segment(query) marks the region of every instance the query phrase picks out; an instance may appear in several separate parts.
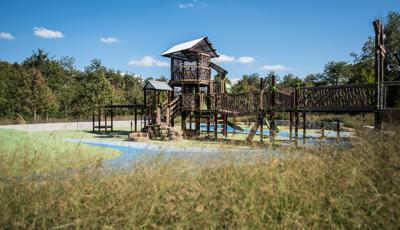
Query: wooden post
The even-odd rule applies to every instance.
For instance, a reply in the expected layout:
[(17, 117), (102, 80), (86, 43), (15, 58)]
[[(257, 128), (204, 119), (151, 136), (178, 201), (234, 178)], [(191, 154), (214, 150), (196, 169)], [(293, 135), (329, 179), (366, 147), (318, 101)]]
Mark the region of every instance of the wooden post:
[(373, 24), (375, 32), (375, 82), (376, 86), (375, 90), (376, 102), (376, 108), (374, 114), (374, 125), (376, 130), (381, 130), (381, 119), (380, 112), (382, 108), (382, 101), (383, 96), (382, 92), (381, 85), (384, 79), (384, 59), (385, 55), (384, 38), (384, 33), (383, 26), (380, 20), (375, 20)]
[(303, 112), (302, 116), (303, 114), (303, 139), (307, 138), (306, 137), (306, 112)]
[(92, 116), (92, 130), (94, 133), (95, 129), (95, 114), (93, 111)]
[(207, 122), (206, 120), (207, 124), (207, 134), (209, 137), (210, 131), (210, 116), (212, 115), (208, 114), (207, 115)]
[(236, 116), (233, 116), (233, 121), (234, 125), (233, 130), (233, 134), (236, 134)]
[[(144, 106), (142, 110), (142, 116), (141, 116), (142, 118), (144, 121), (144, 127), (146, 127), (147, 121), (147, 105), (146, 101), (147, 103), (146, 99), (147, 95), (147, 90), (144, 89), (144, 99), (143, 106)], [(143, 118), (143, 114), (145, 115), (144, 118), (144, 120)]]
[[(257, 118), (260, 125), (260, 142), (263, 142), (264, 131), (263, 129), (264, 109), (266, 109), (262, 107), (262, 102), (260, 101), (261, 106), (258, 106), (258, 114)], [(260, 80), (260, 94), (264, 93), (263, 92), (264, 86), (263, 84), (264, 82), (262, 77)], [(264, 95), (260, 95), (260, 99), (262, 100), (262, 96)]]
[(105, 127), (105, 132), (107, 132), (107, 110), (108, 109), (104, 108), (104, 113)]
[(218, 115), (215, 111), (214, 118), (214, 136), (216, 140), (218, 136)]
[(325, 128), (324, 121), (322, 121), (321, 124), (321, 138), (324, 138), (324, 132)]
[(136, 133), (137, 131), (137, 109), (136, 100), (135, 100), (134, 115), (135, 129), (134, 129)]
[(189, 124), (190, 122), (189, 130), (192, 130), (192, 113), (189, 113)]
[(297, 106), (298, 106), (298, 90), (299, 89), (295, 88), (294, 97), (294, 107), (295, 113), (294, 111), (295, 119), (295, 138), (297, 141), (298, 137), (298, 133), (299, 121), (299, 114)]
[(186, 112), (181, 111), (181, 130), (183, 133), (186, 129)]
[(101, 126), (100, 128), (101, 124), (101, 110), (99, 105), (98, 110), (98, 131), (101, 132)]
[(291, 112), (293, 111), (289, 112), (289, 140), (292, 140), (292, 136), (293, 122), (293, 112)]
[(227, 123), (228, 115), (224, 115), (223, 118), (223, 134), (225, 137), (226, 139), (227, 135)]
[(275, 110), (276, 100), (275, 96), (276, 86), (276, 80), (275, 75), (272, 75), (271, 88), (271, 103), (270, 120), (270, 141), (273, 142), (275, 137)]
[(114, 113), (113, 115), (113, 106), (112, 108), (113, 103), (111, 99), (111, 106), (110, 110), (111, 120), (111, 132), (113, 132), (113, 121), (114, 123), (113, 117)]
[(337, 128), (336, 126), (337, 130), (337, 138), (340, 138), (340, 121), (337, 121)]

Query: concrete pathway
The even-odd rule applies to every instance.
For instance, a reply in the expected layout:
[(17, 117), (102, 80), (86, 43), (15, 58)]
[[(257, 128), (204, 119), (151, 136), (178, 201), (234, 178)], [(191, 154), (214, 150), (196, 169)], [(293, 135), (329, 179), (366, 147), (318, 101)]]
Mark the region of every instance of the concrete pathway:
[[(68, 122), (64, 123), (51, 123), (29, 124), (7, 125), (0, 125), (0, 129), (10, 129), (21, 130), (31, 132), (45, 131), (66, 130), (88, 130), (92, 129), (92, 122)], [(131, 121), (127, 120), (129, 121), (114, 121), (114, 129), (117, 128), (129, 128), (131, 123)], [(141, 121), (138, 121), (138, 127), (140, 127)]]

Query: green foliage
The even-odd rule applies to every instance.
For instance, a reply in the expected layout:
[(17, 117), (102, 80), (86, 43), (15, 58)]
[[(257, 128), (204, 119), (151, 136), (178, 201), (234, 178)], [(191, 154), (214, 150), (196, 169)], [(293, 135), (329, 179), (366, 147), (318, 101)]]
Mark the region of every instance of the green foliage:
[(233, 84), (232, 90), (234, 93), (250, 91), (259, 90), (260, 88), (260, 80), (259, 75), (254, 73), (254, 74), (247, 75), (243, 75), (241, 80), (239, 80), (234, 86)]
[(69, 57), (63, 57), (59, 59), (51, 58), (44, 50), (39, 49), (21, 63), (11, 64), (0, 60), (0, 116), (2, 119), (9, 118), (13, 119), (20, 118), (27, 120), (33, 119), (38, 120), (51, 117), (54, 118), (89, 117), (94, 109), (96, 105), (115, 103), (132, 103), (136, 100), (141, 101), (143, 97), (142, 90), (143, 83), (142, 79), (130, 74), (122, 74), (121, 72), (105, 68), (99, 59), (95, 59), (83, 71), (77, 70), (74, 65), (74, 59)]

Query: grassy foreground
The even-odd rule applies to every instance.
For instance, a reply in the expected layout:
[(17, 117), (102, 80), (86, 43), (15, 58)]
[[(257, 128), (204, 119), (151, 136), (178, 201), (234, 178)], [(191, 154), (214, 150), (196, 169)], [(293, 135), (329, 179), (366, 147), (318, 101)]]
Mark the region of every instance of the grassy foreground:
[[(25, 168), (33, 171), (45, 162), (50, 169), (53, 164), (59, 166), (57, 159), (62, 154), (49, 154), (45, 150), (36, 152), (35, 157), (12, 157), (29, 155), (26, 148), (8, 148), (0, 147), (0, 170), (1, 174), (0, 187), (0, 226), (7, 228), (103, 228), (107, 229), (134, 228), (167, 228), (171, 229), (188, 228), (198, 229), (211, 228), (350, 228), (372, 229), (381, 228), (395, 229), (400, 227), (400, 151), (399, 132), (394, 135), (362, 136), (352, 149), (344, 150), (315, 148), (294, 150), (285, 157), (268, 159), (258, 156), (233, 156), (226, 152), (214, 157), (200, 161), (195, 159), (167, 158), (162, 155), (138, 162), (131, 171), (114, 174), (105, 174), (104, 169), (93, 161), (86, 161), (86, 170), (73, 170), (56, 177), (50, 176), (40, 180), (34, 180)], [(82, 157), (76, 150), (71, 156)]]

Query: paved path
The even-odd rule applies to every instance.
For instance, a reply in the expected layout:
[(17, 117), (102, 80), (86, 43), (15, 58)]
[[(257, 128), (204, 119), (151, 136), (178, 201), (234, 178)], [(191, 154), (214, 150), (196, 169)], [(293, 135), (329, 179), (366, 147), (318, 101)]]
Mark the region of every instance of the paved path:
[[(31, 132), (44, 131), (66, 130), (88, 130), (92, 129), (92, 122), (69, 122), (65, 123), (51, 123), (29, 124), (7, 125), (0, 125), (0, 129), (11, 129), (27, 131)], [(130, 126), (130, 122), (132, 121), (114, 121), (114, 128), (121, 127), (129, 128)], [(138, 127), (140, 127), (140, 122), (138, 119)]]

